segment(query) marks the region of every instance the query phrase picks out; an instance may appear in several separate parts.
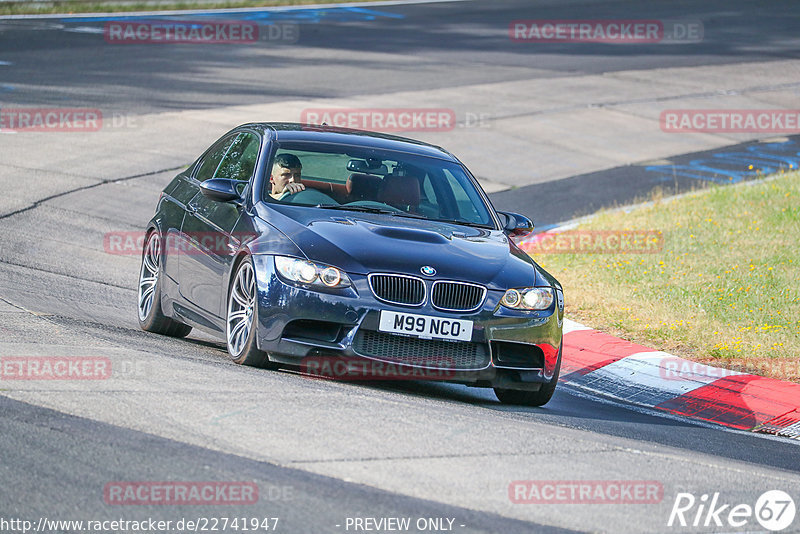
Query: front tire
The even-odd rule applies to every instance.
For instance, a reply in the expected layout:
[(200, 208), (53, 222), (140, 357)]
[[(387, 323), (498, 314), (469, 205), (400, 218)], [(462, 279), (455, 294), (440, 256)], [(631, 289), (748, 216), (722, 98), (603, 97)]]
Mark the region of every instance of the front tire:
[(185, 337), (191, 332), (192, 328), (164, 315), (161, 306), (161, 257), (162, 253), (160, 233), (153, 231), (148, 236), (143, 250), (137, 295), (139, 324), (142, 329), (149, 332), (180, 338)]
[(257, 287), (254, 267), (251, 259), (247, 256), (238, 265), (229, 290), (226, 320), (226, 343), (229, 355), (233, 362), (240, 364), (264, 368), (278, 369), (278, 365), (270, 361), (267, 353), (258, 349), (256, 341), (256, 326), (258, 311)]
[(543, 406), (549, 402), (553, 395), (557, 385), (561, 364), (561, 347), (560, 347), (555, 371), (552, 379), (549, 383), (545, 384), (537, 391), (528, 391), (498, 388), (494, 388), (495, 394), (499, 401), (504, 404), (536, 407)]

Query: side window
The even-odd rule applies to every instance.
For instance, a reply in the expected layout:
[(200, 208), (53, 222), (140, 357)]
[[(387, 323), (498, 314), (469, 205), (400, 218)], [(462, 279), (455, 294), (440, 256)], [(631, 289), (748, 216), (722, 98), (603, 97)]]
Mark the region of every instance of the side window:
[(430, 178), (427, 174), (423, 180), (422, 187), (422, 201), (430, 203), (436, 203), (436, 198), (435, 193)]
[(444, 174), (449, 186), (452, 191), (459, 214), (459, 218), (472, 222), (485, 224), (489, 224), (489, 216), (485, 209), (478, 210), (478, 207), (483, 205), (477, 193), (471, 188), (467, 190), (449, 170), (445, 169)]
[(201, 161), (195, 174), (195, 178), (202, 182), (212, 178), (215, 174), (223, 158), (233, 142), (237, 139), (238, 136), (232, 135), (224, 140), (220, 143), (212, 148)]
[(252, 133), (245, 132), (238, 135), (230, 146), (214, 175), (215, 178), (221, 178), (232, 179), (242, 181), (249, 181), (253, 174), (259, 153), (260, 144), (260, 140), (258, 136)]
[(424, 215), (429, 218), (437, 218), (441, 217), (441, 207), (439, 203), (432, 183), (430, 174), (426, 174), (422, 181), (422, 186), (420, 203), (418, 209)]

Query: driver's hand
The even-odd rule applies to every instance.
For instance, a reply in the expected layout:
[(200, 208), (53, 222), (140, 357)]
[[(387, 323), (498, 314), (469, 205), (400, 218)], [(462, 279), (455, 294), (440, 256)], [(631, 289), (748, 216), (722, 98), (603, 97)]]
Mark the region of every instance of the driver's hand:
[(291, 182), (287, 184), (284, 190), (284, 193), (289, 195), (298, 193), (298, 192), (306, 190), (304, 184)]

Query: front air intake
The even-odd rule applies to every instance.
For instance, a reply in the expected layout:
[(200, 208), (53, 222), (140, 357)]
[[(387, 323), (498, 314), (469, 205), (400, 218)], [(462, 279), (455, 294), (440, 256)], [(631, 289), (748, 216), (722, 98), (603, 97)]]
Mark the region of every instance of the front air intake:
[(382, 301), (393, 304), (412, 306), (419, 306), (424, 303), (426, 296), (426, 292), (425, 285), (422, 279), (414, 277), (402, 275), (382, 274), (371, 274), (368, 277), (370, 287), (375, 297)]

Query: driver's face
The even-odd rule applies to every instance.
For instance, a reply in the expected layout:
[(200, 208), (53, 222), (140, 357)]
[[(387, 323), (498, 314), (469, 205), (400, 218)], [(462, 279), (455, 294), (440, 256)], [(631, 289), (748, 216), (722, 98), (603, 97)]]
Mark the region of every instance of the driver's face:
[(273, 168), (270, 180), (272, 184), (272, 193), (275, 194), (283, 193), (288, 183), (301, 183), (301, 167), (287, 168), (276, 165)]

